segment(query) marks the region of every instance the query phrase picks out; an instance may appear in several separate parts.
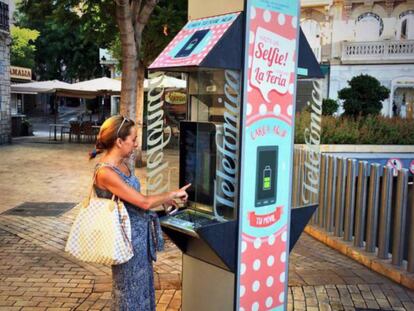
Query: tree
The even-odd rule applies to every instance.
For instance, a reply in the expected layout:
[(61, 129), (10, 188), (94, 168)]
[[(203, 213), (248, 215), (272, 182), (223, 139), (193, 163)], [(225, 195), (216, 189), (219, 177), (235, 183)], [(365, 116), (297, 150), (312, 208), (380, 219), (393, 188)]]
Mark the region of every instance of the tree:
[(95, 75), (100, 72), (98, 52), (99, 48), (113, 47), (116, 55), (120, 55), (122, 68), (121, 113), (136, 121), (138, 125), (138, 144), (137, 163), (141, 162), (143, 107), (144, 83), (145, 69), (182, 27), (185, 23), (187, 18), (187, 0), (71, 0), (48, 0), (40, 1), (22, 0), (17, 7), (20, 13), (17, 19), (21, 25), (39, 30), (42, 34), (36, 45), (36, 72), (42, 79), (61, 78), (68, 80), (75, 78), (84, 79)]
[(376, 115), (380, 113), (382, 108), (382, 101), (388, 97), (390, 92), (386, 87), (382, 86), (378, 80), (371, 76), (362, 74), (354, 77), (349, 81), (348, 80), (349, 87), (341, 89), (338, 93), (338, 98), (344, 101), (343, 107), (344, 109), (344, 115), (355, 117), (359, 116)]
[[(121, 101), (120, 105), (122, 113), (137, 121), (138, 125), (137, 153), (136, 162), (139, 167), (142, 163), (142, 137), (144, 90), (143, 86), (145, 74), (145, 68), (154, 57), (158, 55), (176, 32), (185, 23), (185, 18), (183, 13), (184, 1), (175, 1), (171, 3), (162, 2), (162, 6), (158, 7), (160, 0), (118, 0), (116, 3), (116, 10), (117, 22), (120, 32), (120, 38), (122, 54), (122, 78)], [(155, 17), (150, 19), (153, 12), (156, 13)], [(171, 27), (172, 31), (168, 31), (168, 27)]]
[(36, 48), (34, 44), (40, 33), (37, 31), (26, 28), (22, 28), (15, 26), (11, 26), (11, 34), (12, 42), (10, 52), (10, 60), (12, 65), (17, 66), (32, 68), (34, 68), (35, 62), (34, 60)]
[(101, 68), (99, 62), (99, 47), (104, 47), (114, 40), (116, 33), (116, 25), (112, 23), (113, 27), (104, 22), (111, 19), (111, 8), (114, 15), (114, 6), (110, 0), (101, 3), (97, 0), (89, 6), (78, 0), (49, 0), (41, 1), (21, 0), (17, 5), (16, 21), (19, 26), (37, 30), (41, 33), (35, 44), (36, 48), (34, 74), (38, 80), (60, 79), (68, 81), (89, 79), (101, 75)]
[(338, 103), (335, 100), (331, 99), (323, 99), (322, 104), (322, 115), (327, 116), (331, 116), (335, 113), (336, 113), (339, 107)]

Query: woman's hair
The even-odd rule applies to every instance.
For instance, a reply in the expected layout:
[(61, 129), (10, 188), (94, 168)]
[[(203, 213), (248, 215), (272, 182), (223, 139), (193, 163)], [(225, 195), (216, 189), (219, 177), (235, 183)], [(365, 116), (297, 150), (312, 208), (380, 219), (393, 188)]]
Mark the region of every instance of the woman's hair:
[(134, 121), (120, 115), (116, 115), (109, 118), (101, 125), (99, 133), (97, 137), (95, 148), (92, 152), (89, 153), (90, 159), (94, 158), (100, 153), (106, 150), (110, 150), (114, 145), (117, 138), (122, 138), (120, 139), (125, 140), (130, 133), (130, 129), (136, 125)]

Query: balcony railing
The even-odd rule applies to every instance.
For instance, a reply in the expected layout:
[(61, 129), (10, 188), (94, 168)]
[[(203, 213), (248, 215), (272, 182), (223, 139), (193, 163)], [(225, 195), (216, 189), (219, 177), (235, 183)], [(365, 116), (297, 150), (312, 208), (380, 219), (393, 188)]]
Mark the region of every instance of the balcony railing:
[(384, 41), (362, 42), (342, 42), (342, 53), (341, 62), (345, 64), (365, 63), (401, 63), (414, 62), (414, 40), (399, 41)]
[(0, 1), (0, 30), (6, 31), (9, 32), (9, 8), (8, 4), (4, 3), (5, 2)]

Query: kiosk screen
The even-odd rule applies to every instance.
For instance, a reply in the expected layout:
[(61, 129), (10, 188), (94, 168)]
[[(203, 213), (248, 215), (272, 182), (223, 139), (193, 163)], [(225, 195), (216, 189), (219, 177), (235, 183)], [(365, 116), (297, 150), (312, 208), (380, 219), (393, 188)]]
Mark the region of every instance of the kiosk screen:
[(189, 196), (188, 200), (192, 203), (198, 203), (205, 206), (213, 207), (214, 199), (214, 185), (216, 162), (215, 125), (211, 123), (190, 122), (184, 121), (180, 123), (180, 164), (179, 183), (181, 187), (189, 183), (193, 184), (187, 191)]
[(278, 146), (267, 146), (265, 147), (258, 147), (257, 152), (256, 195), (255, 206), (258, 207), (268, 205), (276, 202), (276, 191), (278, 152)]

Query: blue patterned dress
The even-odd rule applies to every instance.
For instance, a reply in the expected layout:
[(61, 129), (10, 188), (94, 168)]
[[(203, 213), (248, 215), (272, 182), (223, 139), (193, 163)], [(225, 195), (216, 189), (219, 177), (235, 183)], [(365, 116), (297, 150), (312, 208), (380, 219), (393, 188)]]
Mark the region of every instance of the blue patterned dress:
[[(126, 263), (112, 266), (112, 275), (113, 279), (112, 294), (112, 311), (155, 311), (156, 309), (154, 285), (152, 261), (156, 261), (156, 251), (163, 249), (163, 243), (159, 220), (155, 213), (141, 209), (127, 202), (124, 202), (130, 218), (131, 223), (132, 241), (134, 256)], [(109, 166), (130, 186), (140, 192), (140, 184), (138, 178), (133, 174), (127, 176), (117, 168), (107, 163), (100, 163), (95, 167), (97, 169), (103, 166)], [(98, 197), (112, 198), (112, 194), (108, 191), (100, 189), (94, 186)]]

